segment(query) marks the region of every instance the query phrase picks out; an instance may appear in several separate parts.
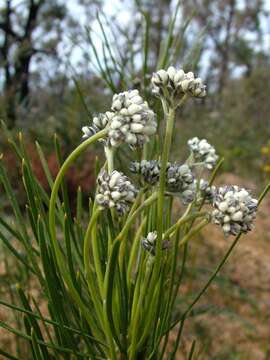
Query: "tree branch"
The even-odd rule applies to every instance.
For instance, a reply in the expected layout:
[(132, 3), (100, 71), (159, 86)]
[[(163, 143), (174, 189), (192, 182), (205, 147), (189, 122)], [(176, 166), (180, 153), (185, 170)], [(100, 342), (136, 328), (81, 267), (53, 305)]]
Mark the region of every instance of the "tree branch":
[(24, 34), (24, 38), (28, 38), (30, 37), (33, 30), (34, 30), (38, 14), (40, 6), (44, 3), (44, 0), (41, 0), (37, 2), (34, 1), (36, 0), (30, 0), (28, 15), (28, 17), (25, 26)]
[(19, 41), (23, 40), (22, 39), (22, 38), (19, 34), (15, 33), (13, 29), (12, 30), (10, 26), (8, 26), (7, 22), (3, 23), (5, 22), (0, 22), (0, 30), (1, 30), (5, 33), (11, 36), (15, 39)]

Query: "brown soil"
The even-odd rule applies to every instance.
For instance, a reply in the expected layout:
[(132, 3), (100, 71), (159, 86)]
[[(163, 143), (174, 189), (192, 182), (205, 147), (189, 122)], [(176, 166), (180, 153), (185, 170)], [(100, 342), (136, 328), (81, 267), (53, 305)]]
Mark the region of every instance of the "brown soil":
[[(185, 352), (189, 351), (191, 344), (194, 339), (198, 340), (197, 349), (201, 359), (217, 359), (266, 360), (270, 359), (270, 223), (269, 219), (270, 213), (270, 198), (269, 193), (259, 208), (254, 230), (247, 235), (243, 235), (221, 272), (218, 281), (214, 282), (205, 295), (197, 305), (197, 309), (206, 306), (213, 310), (187, 320), (183, 338), (184, 342), (182, 348), (187, 349), (179, 351), (179, 359), (185, 359)], [(214, 269), (232, 242), (233, 238), (225, 239), (219, 227), (211, 225), (192, 243), (192, 258), (190, 266), (202, 268)], [(202, 285), (202, 279), (207, 280), (207, 274), (200, 275), (200, 271), (196, 271), (186, 284), (183, 292), (198, 291)], [(255, 184), (245, 181), (230, 174), (226, 174), (219, 179), (218, 183), (237, 184), (247, 187), (255, 192)]]

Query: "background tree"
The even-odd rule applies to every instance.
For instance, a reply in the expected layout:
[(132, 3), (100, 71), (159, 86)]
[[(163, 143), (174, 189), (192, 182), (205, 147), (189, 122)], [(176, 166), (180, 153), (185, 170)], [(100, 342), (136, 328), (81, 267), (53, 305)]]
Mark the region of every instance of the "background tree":
[[(36, 65), (36, 69), (40, 69), (34, 60), (38, 60), (42, 61), (45, 58), (47, 62), (45, 66), (57, 69), (63, 53), (62, 42), (69, 36), (74, 35), (80, 26), (79, 19), (75, 19), (72, 15), (70, 9), (67, 4), (61, 1), (49, 0), (29, 0), (21, 2), (14, 0), (6, 0), (0, 8), (0, 70), (3, 75), (3, 81), (2, 85), (5, 98), (6, 109), (6, 114), (10, 126), (14, 125), (16, 117), (16, 104), (22, 104), (26, 107), (29, 99), (31, 69)], [(82, 1), (80, 5), (84, 6), (89, 16), (91, 9), (101, 1)], [(65, 56), (72, 51), (72, 43), (70, 43), (69, 49), (65, 49)]]
[(206, 57), (208, 65), (208, 76), (216, 80), (216, 89), (219, 95), (223, 90), (227, 81), (230, 77), (237, 66), (243, 66), (247, 74), (251, 72), (252, 62), (257, 52), (263, 50), (257, 46), (262, 43), (262, 35), (263, 31), (262, 26), (264, 16), (268, 16), (265, 7), (265, 2), (262, 0), (247, 0), (243, 1), (231, 0), (219, 0), (215, 1), (205, 0), (193, 0), (189, 2), (183, 2), (184, 9), (186, 14), (190, 14), (195, 8), (193, 26), (195, 33), (203, 27), (207, 28), (204, 45), (204, 53)]

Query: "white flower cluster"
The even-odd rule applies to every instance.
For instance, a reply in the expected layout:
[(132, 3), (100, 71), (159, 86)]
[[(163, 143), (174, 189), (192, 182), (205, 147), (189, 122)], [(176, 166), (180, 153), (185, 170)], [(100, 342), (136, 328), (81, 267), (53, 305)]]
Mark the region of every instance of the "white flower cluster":
[(194, 97), (204, 97), (206, 94), (206, 87), (203, 83), (201, 78), (195, 78), (194, 73), (190, 72), (185, 73), (182, 69), (177, 70), (175, 67), (171, 66), (166, 70), (162, 69), (157, 71), (156, 73), (153, 73), (151, 81), (153, 86), (153, 93), (162, 96), (167, 97), (167, 92), (170, 98), (177, 99), (182, 95), (187, 94)]
[(144, 181), (149, 184), (151, 185), (155, 185), (159, 182), (160, 170), (160, 162), (157, 160), (152, 160), (146, 161), (148, 160), (143, 160), (140, 162), (131, 162), (130, 167), (131, 172), (142, 175)]
[(193, 139), (188, 140), (188, 145), (193, 156), (195, 161), (202, 163), (203, 163), (204, 167), (210, 170), (212, 170), (215, 166), (217, 162), (218, 158), (218, 156), (214, 147), (208, 143), (206, 139), (201, 139), (201, 140), (196, 137), (192, 138)]
[(208, 181), (204, 179), (200, 179), (199, 182), (196, 178), (194, 181), (184, 194), (184, 195), (186, 199), (186, 203), (192, 202), (196, 197), (196, 201), (201, 201), (203, 198), (205, 203), (213, 203), (217, 189), (215, 188), (217, 187), (212, 185), (210, 186)]
[(123, 142), (128, 144), (133, 147), (136, 146), (142, 146), (145, 142), (149, 141), (149, 136), (150, 136), (156, 133), (157, 127), (156, 117), (153, 111), (149, 108), (148, 104), (139, 94), (138, 90), (133, 90), (131, 91), (127, 91), (113, 96), (112, 109), (115, 112), (111, 122), (108, 135), (109, 137), (111, 146), (117, 146)]
[(204, 179), (200, 179), (199, 184), (200, 195), (203, 197), (205, 202), (208, 203), (213, 203), (213, 201), (214, 201), (217, 189), (216, 186), (212, 185), (211, 184), (210, 186), (208, 181)]
[[(150, 254), (154, 256), (155, 254), (156, 248), (157, 232), (155, 231), (153, 232), (149, 232), (146, 238), (143, 238), (141, 241), (142, 246), (146, 251), (150, 252)], [(162, 250), (165, 250), (169, 248), (170, 244), (170, 243), (168, 240), (164, 241), (163, 239), (162, 244)]]
[(122, 143), (126, 143), (133, 147), (142, 146), (145, 142), (149, 141), (149, 136), (150, 136), (156, 133), (157, 127), (156, 117), (153, 111), (149, 108), (148, 104), (139, 94), (139, 90), (132, 90), (113, 95), (111, 111), (104, 114), (94, 117), (92, 125), (83, 127), (82, 130), (84, 134), (82, 138), (86, 138), (105, 128), (107, 126), (108, 128), (107, 145), (115, 147), (120, 145)]
[(137, 190), (127, 177), (122, 173), (115, 170), (109, 175), (105, 170), (102, 170), (97, 179), (98, 188), (96, 198), (97, 203), (99, 204), (101, 208), (115, 208), (119, 214), (124, 214), (130, 207), (130, 206), (134, 201), (137, 194)]
[(212, 213), (213, 222), (216, 224), (221, 225), (226, 236), (230, 234), (235, 235), (242, 233), (246, 233), (252, 229), (253, 225), (253, 220), (255, 219), (258, 202), (256, 199), (252, 198), (248, 191), (243, 188), (239, 188), (238, 186), (225, 186), (221, 187), (217, 190), (213, 205), (215, 209)]
[(82, 127), (83, 136), (81, 137), (84, 139), (86, 139), (92, 136), (98, 132), (104, 129), (112, 119), (114, 113), (110, 112), (106, 112), (106, 113), (102, 114), (104, 113), (99, 114), (93, 118), (93, 122), (91, 126), (86, 126)]
[[(166, 182), (167, 190), (171, 192), (179, 192), (181, 193), (187, 189), (194, 182), (194, 177), (188, 165), (185, 164), (181, 165), (175, 164), (177, 163), (172, 164), (168, 162), (166, 172)], [(130, 166), (130, 170), (135, 173), (142, 175), (144, 181), (151, 185), (156, 185), (159, 181), (160, 172), (161, 166), (159, 160), (152, 160), (148, 161), (143, 159), (141, 162), (132, 162)]]
[(189, 188), (190, 184), (192, 184), (194, 180), (194, 177), (188, 165), (186, 164), (180, 165), (174, 164), (170, 164), (167, 170), (167, 175), (166, 182), (168, 190), (172, 192), (178, 192), (182, 193), (183, 192)]

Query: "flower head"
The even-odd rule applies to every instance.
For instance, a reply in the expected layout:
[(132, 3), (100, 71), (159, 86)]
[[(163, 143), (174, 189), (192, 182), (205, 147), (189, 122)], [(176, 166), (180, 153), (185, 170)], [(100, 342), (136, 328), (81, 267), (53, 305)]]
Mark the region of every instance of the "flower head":
[(137, 190), (134, 186), (124, 174), (115, 170), (109, 175), (105, 170), (102, 170), (97, 179), (98, 188), (96, 196), (96, 200), (101, 208), (115, 208), (119, 214), (124, 214), (130, 207), (130, 206), (134, 201), (137, 194)]
[[(112, 119), (114, 114), (111, 112), (105, 112), (107, 113), (102, 113), (97, 115), (93, 118), (93, 122), (90, 126), (86, 126), (82, 127), (83, 136), (81, 137), (84, 139), (86, 139), (92, 136), (98, 132), (104, 129)], [(101, 139), (101, 141), (105, 142), (107, 142), (103, 140), (105, 139)]]
[(168, 168), (167, 169), (167, 177), (166, 179), (167, 189), (172, 192), (178, 192), (182, 193), (183, 191), (187, 190), (189, 186), (193, 183), (194, 179), (194, 177), (191, 171), (191, 170), (187, 164), (179, 165), (175, 163), (173, 164), (169, 164)]
[(204, 167), (210, 170), (213, 169), (217, 162), (218, 158), (218, 156), (214, 147), (208, 143), (206, 139), (201, 139), (201, 140), (196, 137), (193, 138), (189, 140), (188, 141), (188, 145), (193, 156), (195, 161), (203, 163)]
[[(187, 164), (179, 165), (175, 163), (171, 164), (168, 161), (166, 171), (166, 187), (168, 191), (181, 193), (188, 189), (193, 182), (194, 181), (194, 177), (191, 170)], [(132, 162), (130, 166), (130, 170), (134, 173), (140, 174), (145, 182), (151, 185), (156, 185), (159, 181), (161, 165), (158, 160), (143, 160), (140, 162)]]
[(82, 130), (84, 134), (82, 138), (87, 138), (108, 126), (108, 133), (106, 143), (109, 146), (118, 146), (122, 143), (128, 143), (132, 148), (135, 147), (141, 146), (148, 141), (150, 136), (156, 133), (157, 127), (156, 117), (153, 111), (149, 108), (148, 104), (139, 94), (138, 90), (132, 90), (120, 93), (113, 96), (111, 111), (99, 115), (94, 117), (92, 126), (84, 126)]
[(200, 193), (206, 203), (213, 203), (213, 201), (214, 201), (217, 189), (216, 186), (212, 185), (211, 184), (210, 186), (208, 181), (204, 179), (200, 179), (199, 183), (199, 187)]
[(153, 74), (151, 80), (153, 87), (153, 93), (157, 95), (162, 96), (166, 98), (169, 96), (168, 100), (173, 101), (178, 99), (185, 94), (195, 97), (204, 97), (206, 94), (206, 87), (200, 78), (195, 78), (194, 73), (190, 72), (185, 73), (182, 69), (177, 70), (175, 67), (171, 66), (166, 70), (162, 69)]
[[(154, 256), (155, 254), (156, 248), (157, 232), (155, 231), (153, 232), (149, 232), (146, 238), (143, 238), (141, 241), (142, 246), (146, 251), (150, 252), (150, 254)], [(170, 244), (170, 242), (168, 241), (163, 241), (162, 244), (162, 250), (165, 250), (169, 248)]]
[(159, 180), (160, 170), (160, 162), (157, 160), (152, 160), (146, 161), (148, 160), (143, 160), (140, 162), (132, 162), (130, 165), (130, 170), (134, 173), (142, 175), (144, 181), (149, 184), (151, 185), (155, 185), (157, 184)]
[(149, 107), (147, 102), (140, 96), (138, 90), (132, 90), (130, 91), (126, 91), (122, 93), (114, 95), (112, 103), (112, 109), (114, 113), (109, 129), (108, 137), (111, 146), (117, 146), (122, 143), (127, 143), (132, 147), (141, 146), (148, 141), (150, 136), (156, 133), (157, 126), (155, 114)]
[(194, 179), (193, 183), (181, 194), (182, 198), (184, 204), (188, 204), (196, 199), (196, 201), (201, 201), (203, 198), (205, 203), (210, 203), (212, 204), (214, 200), (216, 192), (216, 187), (212, 185), (210, 186), (208, 181), (204, 179), (199, 179), (201, 180)]
[(216, 193), (213, 205), (215, 209), (213, 210), (212, 215), (213, 222), (216, 224), (221, 225), (225, 235), (237, 235), (241, 233), (246, 233), (252, 229), (253, 225), (253, 220), (255, 219), (258, 202), (256, 199), (252, 198), (250, 194), (246, 189), (235, 186), (225, 186), (219, 188)]

